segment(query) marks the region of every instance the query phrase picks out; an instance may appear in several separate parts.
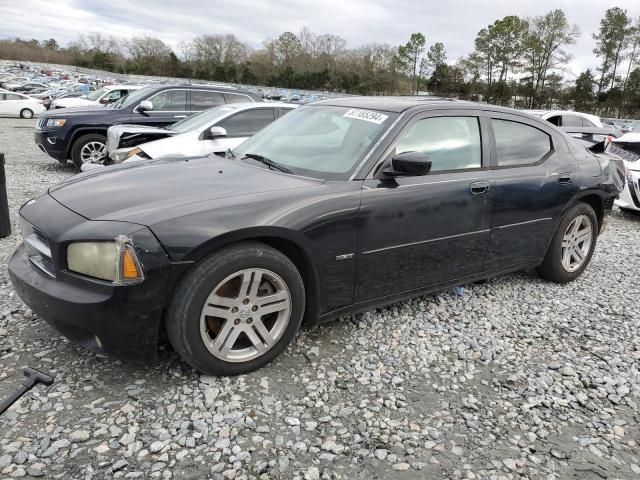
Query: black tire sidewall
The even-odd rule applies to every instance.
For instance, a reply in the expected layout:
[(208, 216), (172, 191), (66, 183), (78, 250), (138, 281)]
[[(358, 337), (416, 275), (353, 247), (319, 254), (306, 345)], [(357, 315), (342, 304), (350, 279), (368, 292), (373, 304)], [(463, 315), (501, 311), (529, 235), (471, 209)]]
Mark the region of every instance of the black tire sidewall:
[[(595, 249), (599, 232), (599, 223), (596, 215), (592, 207), (586, 203), (580, 202), (569, 209), (564, 215), (560, 223), (549, 247), (549, 250), (542, 265), (539, 270), (543, 277), (556, 282), (565, 283), (572, 281), (579, 277), (589, 265)], [(582, 266), (574, 272), (568, 272), (562, 265), (562, 241), (568, 227), (575, 218), (580, 215), (584, 215), (588, 216), (592, 224), (592, 241), (590, 250)]]
[[(268, 246), (252, 242), (225, 249), (206, 258), (178, 285), (167, 318), (167, 329), (171, 343), (182, 358), (199, 371), (215, 375), (237, 375), (255, 370), (269, 363), (284, 350), (295, 336), (299, 328), (303, 317), (305, 305), (305, 295), (304, 286), (299, 273), (293, 264), (286, 256)], [(226, 362), (212, 355), (202, 341), (200, 330), (200, 314), (205, 301), (211, 292), (223, 279), (236, 272), (246, 268), (263, 268), (278, 274), (286, 284), (291, 294), (292, 305), (289, 323), (284, 333), (275, 345), (263, 355), (250, 361), (241, 363)]]
[[(29, 119), (33, 118), (34, 114), (34, 113), (31, 109), (25, 108), (20, 111), (20, 117), (24, 119)], [(30, 112), (30, 116), (25, 116), (24, 113), (26, 112)]]
[(106, 145), (107, 140), (105, 136), (100, 134), (95, 133), (93, 134), (87, 134), (80, 137), (75, 141), (71, 150), (71, 159), (78, 170), (80, 170), (83, 163), (80, 157), (80, 153), (83, 147), (88, 143), (93, 141), (100, 142)]

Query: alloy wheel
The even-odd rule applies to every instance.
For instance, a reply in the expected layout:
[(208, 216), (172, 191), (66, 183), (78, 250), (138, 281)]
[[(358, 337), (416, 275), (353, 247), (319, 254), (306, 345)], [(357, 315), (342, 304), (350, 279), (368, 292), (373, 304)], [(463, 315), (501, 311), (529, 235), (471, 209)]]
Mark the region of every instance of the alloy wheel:
[(593, 236), (593, 226), (589, 217), (585, 215), (579, 215), (570, 223), (563, 237), (561, 262), (563, 267), (567, 272), (571, 273), (576, 271), (582, 267), (588, 257), (591, 248)]
[(292, 303), (289, 288), (280, 276), (269, 270), (257, 268), (241, 270), (225, 278), (209, 294), (201, 311), (200, 328), (201, 337), (208, 351), (217, 358), (229, 362), (246, 362), (261, 356), (275, 345), (285, 332), (290, 320)]
[(83, 146), (80, 152), (80, 157), (83, 164), (88, 162), (93, 163), (101, 163), (106, 156), (106, 146), (104, 143), (93, 141), (94, 142), (89, 142)]

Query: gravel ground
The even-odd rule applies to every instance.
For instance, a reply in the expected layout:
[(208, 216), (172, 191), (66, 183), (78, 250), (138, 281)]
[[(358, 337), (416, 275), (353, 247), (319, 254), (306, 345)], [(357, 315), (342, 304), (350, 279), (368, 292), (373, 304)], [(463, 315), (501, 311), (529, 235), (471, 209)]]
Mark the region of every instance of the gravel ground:
[(17, 232), (17, 208), (27, 199), (74, 172), (39, 153), (32, 141), (33, 121), (0, 119), (0, 150), (6, 151), (9, 198), (14, 235), (0, 241), (0, 399), (16, 388), (24, 365), (48, 369), (57, 376), (51, 388), (37, 387), (0, 419), (0, 478), (31, 477), (70, 479), (132, 478), (191, 479), (315, 479), (478, 478), (613, 479), (640, 478), (640, 408), (640, 350), (637, 276), (640, 269), (639, 218), (614, 212), (586, 273), (577, 281), (564, 287), (542, 281), (532, 272), (509, 275), (457, 291), (422, 297), (303, 331), (293, 345), (269, 367), (237, 378), (213, 378), (194, 373), (166, 347), (155, 365), (138, 365), (102, 358), (69, 343), (26, 308), (11, 288), (6, 269), (6, 257), (20, 241)]

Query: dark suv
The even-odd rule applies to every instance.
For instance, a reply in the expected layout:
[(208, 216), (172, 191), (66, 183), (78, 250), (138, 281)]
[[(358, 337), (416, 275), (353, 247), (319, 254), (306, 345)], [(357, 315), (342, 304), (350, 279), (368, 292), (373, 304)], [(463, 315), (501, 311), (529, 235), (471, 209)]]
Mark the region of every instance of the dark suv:
[(95, 107), (69, 108), (47, 112), (41, 115), (36, 125), (35, 142), (39, 148), (53, 158), (64, 164), (70, 158), (79, 169), (86, 161), (97, 161), (106, 155), (106, 134), (109, 127), (116, 124), (130, 123), (160, 127), (172, 124), (195, 113), (226, 103), (262, 102), (262, 98), (251, 92), (229, 88), (187, 84), (189, 85), (171, 85), (149, 86), (136, 91), (113, 104), (105, 108)]

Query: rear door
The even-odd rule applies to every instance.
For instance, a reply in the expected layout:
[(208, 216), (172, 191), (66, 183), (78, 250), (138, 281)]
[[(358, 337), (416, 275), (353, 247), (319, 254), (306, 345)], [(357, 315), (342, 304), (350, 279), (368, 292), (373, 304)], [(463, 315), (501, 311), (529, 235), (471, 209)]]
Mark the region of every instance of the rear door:
[(503, 113), (488, 112), (492, 146), (492, 166), (495, 185), (491, 196), (493, 217), (486, 270), (498, 269), (543, 258), (558, 218), (565, 207), (578, 190), (579, 176), (577, 161), (569, 151), (564, 137), (558, 132), (542, 123), (521, 116)]
[(193, 114), (218, 106), (226, 103), (223, 94), (219, 92), (208, 90), (194, 90), (196, 89), (190, 91), (190, 112)]

